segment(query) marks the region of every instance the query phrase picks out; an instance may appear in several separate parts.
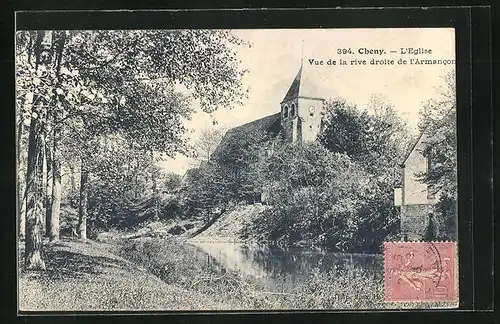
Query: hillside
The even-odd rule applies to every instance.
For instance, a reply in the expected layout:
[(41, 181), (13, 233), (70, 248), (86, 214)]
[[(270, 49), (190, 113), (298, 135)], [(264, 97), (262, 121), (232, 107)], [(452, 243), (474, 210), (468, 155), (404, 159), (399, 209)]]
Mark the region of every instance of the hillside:
[(195, 237), (189, 239), (189, 241), (196, 242), (236, 242), (241, 240), (239, 235), (242, 229), (266, 209), (270, 207), (263, 205), (246, 205), (242, 206), (238, 206), (230, 210), (225, 213), (207, 229)]

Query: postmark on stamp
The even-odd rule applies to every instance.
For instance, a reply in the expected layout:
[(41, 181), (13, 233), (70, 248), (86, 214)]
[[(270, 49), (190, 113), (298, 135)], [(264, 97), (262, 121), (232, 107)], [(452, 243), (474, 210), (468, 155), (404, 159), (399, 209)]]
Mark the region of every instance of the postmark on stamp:
[(456, 271), (457, 267), (457, 248), (455, 242), (385, 242), (384, 247), (385, 301), (392, 302), (456, 302), (458, 298), (457, 275)]

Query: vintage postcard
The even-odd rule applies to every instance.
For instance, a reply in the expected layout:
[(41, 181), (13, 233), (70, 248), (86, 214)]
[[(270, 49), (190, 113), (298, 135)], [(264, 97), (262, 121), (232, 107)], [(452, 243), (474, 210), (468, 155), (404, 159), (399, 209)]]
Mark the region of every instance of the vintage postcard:
[(458, 308), (457, 165), (455, 59), (455, 29), (447, 28), (317, 29), (41, 30), (17, 31), (15, 40), (18, 219), (18, 305), (21, 312), (40, 311), (309, 310), (365, 310), (411, 308)]

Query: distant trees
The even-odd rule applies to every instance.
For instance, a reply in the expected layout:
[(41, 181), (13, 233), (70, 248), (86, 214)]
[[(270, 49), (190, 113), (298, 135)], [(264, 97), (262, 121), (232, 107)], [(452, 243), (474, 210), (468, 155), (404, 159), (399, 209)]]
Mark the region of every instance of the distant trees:
[[(242, 71), (229, 44), (243, 44), (227, 31), (207, 30), (125, 31), (54, 31), (20, 32), (16, 33), (16, 104), (18, 115), (18, 166), (21, 171), (26, 162), (26, 182), (19, 178), (19, 186), (25, 193), (19, 193), (21, 209), (26, 196), (26, 268), (44, 268), (41, 246), (45, 210), (50, 208), (47, 227), (51, 239), (58, 239), (58, 219), (62, 192), (61, 171), (64, 166), (80, 174), (79, 217), (79, 230), (82, 238), (86, 237), (89, 195), (99, 179), (110, 177), (109, 170), (101, 170), (101, 153), (110, 151), (115, 144), (109, 137), (116, 136), (125, 141), (127, 153), (134, 153), (134, 158), (123, 161), (136, 171), (144, 166), (136, 162), (153, 151), (160, 151), (170, 155), (184, 149), (182, 118), (188, 117), (191, 111), (187, 97), (175, 91), (173, 86), (178, 83), (185, 87), (190, 98), (198, 101), (201, 109), (207, 112), (239, 103), (244, 94), (241, 84)], [(42, 179), (52, 181), (51, 188), (43, 188)], [(107, 142), (106, 149), (97, 150), (97, 143)], [(42, 202), (49, 194), (51, 195), (45, 207)], [(116, 151), (117, 157), (125, 151)], [(52, 175), (44, 172), (50, 168)], [(22, 145), (26, 140), (28, 147)]]
[(173, 173), (168, 173), (165, 177), (163, 183), (163, 187), (169, 192), (173, 192), (180, 188), (182, 183), (182, 178), (180, 175)]
[(407, 126), (396, 111), (394, 107), (382, 97), (373, 95), (366, 110), (361, 110), (343, 100), (338, 100), (328, 103), (324, 131), (319, 137), (319, 141), (328, 149), (334, 152), (345, 153), (362, 168), (367, 178), (367, 191), (363, 196), (363, 207), (358, 210), (360, 240), (359, 244), (366, 249), (375, 250), (386, 237), (395, 236), (399, 230), (398, 221), (399, 216), (393, 206), (393, 186), (400, 182), (402, 177), (399, 166), (402, 158), (412, 141), (412, 137), (408, 131)]
[(221, 141), (225, 131), (220, 128), (205, 128), (201, 130), (200, 136), (194, 145), (195, 150), (194, 157), (198, 162), (209, 162), (215, 150)]
[(183, 199), (183, 210), (185, 217), (194, 218), (208, 218), (215, 207), (219, 207), (223, 208), (229, 201), (230, 197), (228, 187), (228, 181), (224, 176), (221, 169), (217, 165), (210, 163), (206, 163), (197, 168), (191, 169), (186, 180), (188, 184), (185, 188), (185, 192), (182, 193)]
[(261, 143), (267, 138), (266, 135), (254, 130), (248, 130), (240, 133), (236, 136), (228, 136), (220, 145), (220, 154), (213, 155), (209, 162), (201, 164), (198, 168), (190, 170), (188, 181), (184, 194), (185, 198), (185, 211), (187, 215), (194, 215), (207, 213), (215, 207), (219, 207), (225, 209), (230, 203), (245, 200), (249, 195), (253, 195), (258, 171), (256, 164), (262, 151)]
[(419, 175), (422, 181), (428, 184), (432, 190), (439, 193), (439, 199), (435, 209), (436, 214), (435, 218), (438, 228), (438, 239), (456, 240), (457, 194), (457, 166), (458, 168), (457, 151), (456, 112), (456, 93), (455, 76), (453, 71), (449, 71), (442, 77), (443, 83), (438, 88), (438, 96), (427, 101), (420, 111), (419, 127), (421, 132), (425, 132), (430, 135), (431, 139), (429, 145), (425, 148), (424, 154), (429, 160), (429, 170), (424, 174)]

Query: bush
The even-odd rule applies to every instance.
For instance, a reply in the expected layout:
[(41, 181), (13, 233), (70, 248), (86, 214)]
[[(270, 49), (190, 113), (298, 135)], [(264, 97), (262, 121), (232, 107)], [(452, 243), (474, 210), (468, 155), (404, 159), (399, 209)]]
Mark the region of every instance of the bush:
[(285, 246), (308, 243), (328, 250), (358, 252), (378, 252), (385, 238), (397, 231), (397, 215), (393, 208), (391, 187), (374, 179), (346, 154), (330, 152), (319, 143), (304, 143), (300, 146), (282, 143), (275, 147), (274, 153), (259, 163), (260, 180), (266, 189), (273, 208), (267, 210), (242, 231), (243, 237), (251, 237), (279, 243)]
[(159, 211), (159, 216), (160, 220), (165, 220), (174, 219), (178, 218), (182, 216), (182, 208), (179, 201), (178, 200), (174, 198), (174, 199), (165, 200), (161, 200), (160, 202)]
[(452, 195), (445, 192), (441, 195), (439, 200), (437, 204), (436, 204), (438, 232), (438, 239), (443, 240), (456, 241), (457, 237), (457, 228), (456, 224), (457, 212), (457, 204), (456, 199)]

